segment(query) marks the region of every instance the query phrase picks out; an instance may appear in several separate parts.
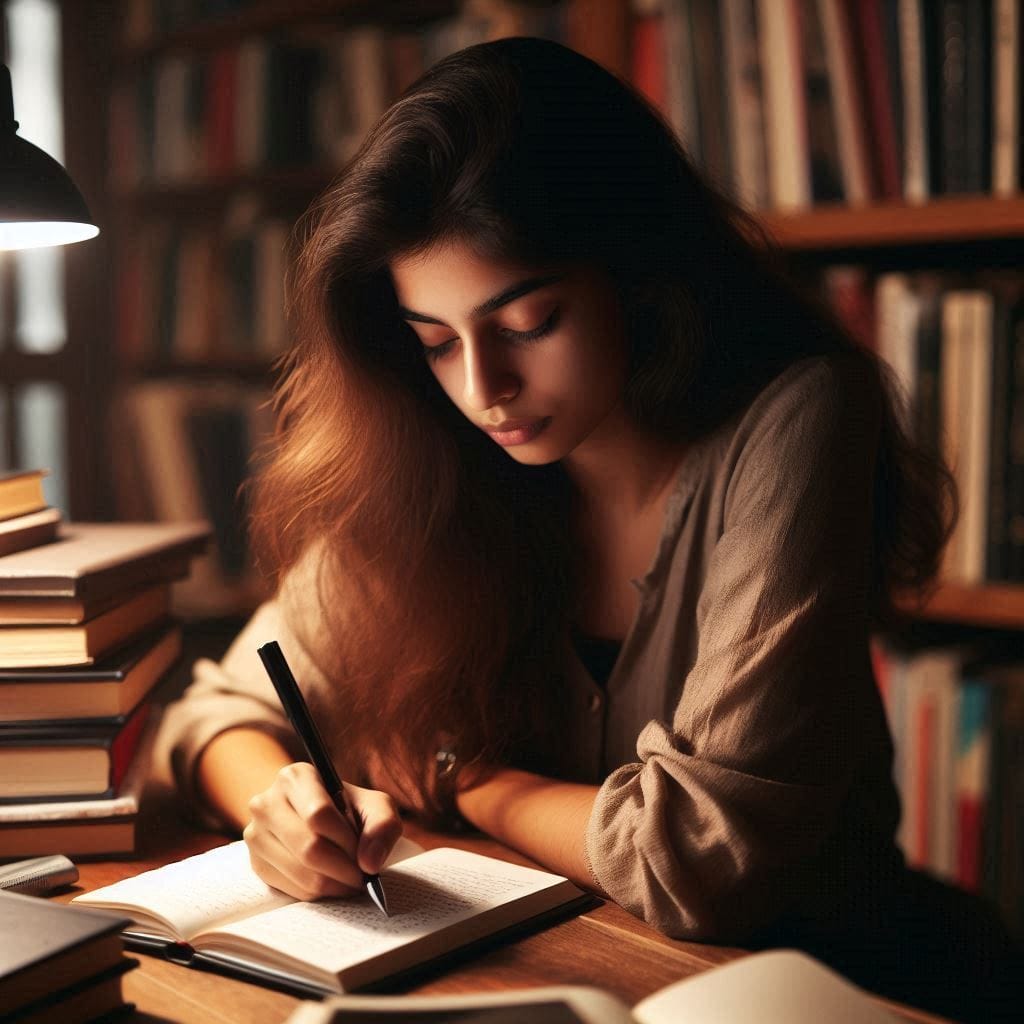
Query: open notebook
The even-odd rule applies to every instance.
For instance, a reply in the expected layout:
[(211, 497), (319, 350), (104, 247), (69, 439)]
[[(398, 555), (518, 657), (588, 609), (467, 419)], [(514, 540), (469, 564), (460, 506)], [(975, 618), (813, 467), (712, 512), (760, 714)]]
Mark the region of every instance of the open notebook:
[(512, 928), (579, 911), (598, 902), (563, 877), (460, 850), (443, 848), (424, 852), (415, 844), (402, 839), (381, 876), (386, 888), (390, 914), (386, 919), (364, 893), (349, 899), (299, 902), (264, 884), (251, 869), (246, 844), (236, 842), (76, 897), (74, 903), (123, 912), (135, 922), (124, 932), (127, 945), (158, 952), (187, 965), (215, 969), (297, 991), (318, 993), (352, 991), (426, 964)]

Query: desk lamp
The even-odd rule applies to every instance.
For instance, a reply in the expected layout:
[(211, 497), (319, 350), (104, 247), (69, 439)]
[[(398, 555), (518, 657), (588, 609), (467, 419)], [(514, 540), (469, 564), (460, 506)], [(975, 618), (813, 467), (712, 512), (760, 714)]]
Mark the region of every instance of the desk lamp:
[(67, 244), (95, 237), (99, 232), (79, 191), (63, 167), (41, 149), (17, 136), (18, 122), (14, 119), (13, 96), (10, 72), (5, 64), (0, 75), (0, 250), (24, 249)]

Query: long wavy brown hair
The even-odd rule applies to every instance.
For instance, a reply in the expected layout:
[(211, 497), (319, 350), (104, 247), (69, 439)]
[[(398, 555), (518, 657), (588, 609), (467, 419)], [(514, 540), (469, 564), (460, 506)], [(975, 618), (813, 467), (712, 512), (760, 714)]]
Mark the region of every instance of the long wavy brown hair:
[(344, 746), (354, 767), (373, 755), (407, 765), (430, 765), (441, 736), (458, 748), (461, 763), (517, 763), (551, 771), (564, 718), (559, 681), (573, 575), (568, 520), (572, 489), (561, 467), (521, 467), (463, 418), (433, 380), (412, 330), (401, 320), (388, 271), (389, 261), (452, 238), (470, 242), (481, 254), (533, 264), (596, 265), (611, 274), (621, 296), (631, 354), (626, 403), (639, 425), (673, 441), (700, 437), (735, 414), (788, 365), (810, 355), (842, 352), (861, 363), (883, 396), (883, 424), (876, 474), (874, 611), (884, 617), (893, 588), (923, 588), (933, 576), (955, 514), (955, 490), (948, 470), (908, 438), (901, 410), (880, 361), (854, 343), (827, 310), (788, 280), (758, 223), (699, 176), (662, 119), (635, 91), (596, 64), (562, 45), (535, 39), (507, 39), (468, 48), (436, 64), (384, 114), (336, 182), (321, 195), (300, 223), (287, 287), (294, 344), (284, 360), (276, 395), (279, 431), (253, 494), (253, 538), (262, 566), (279, 578), (304, 557), (317, 566), (318, 602), (331, 628), (308, 640), (324, 671), (337, 680), (349, 724)]

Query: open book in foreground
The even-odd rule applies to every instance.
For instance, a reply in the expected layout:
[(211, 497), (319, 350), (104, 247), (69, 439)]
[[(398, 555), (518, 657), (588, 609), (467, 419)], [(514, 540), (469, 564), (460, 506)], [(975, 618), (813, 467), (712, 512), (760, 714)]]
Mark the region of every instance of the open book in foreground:
[(263, 883), (251, 869), (246, 845), (239, 841), (75, 897), (74, 903), (123, 912), (135, 922), (124, 934), (127, 946), (154, 951), (191, 966), (213, 969), (305, 993), (343, 992), (362, 988), (412, 969), (513, 928), (580, 911), (596, 901), (563, 877), (456, 849), (423, 850), (403, 839), (381, 876), (386, 888), (390, 916), (385, 918), (364, 893), (356, 897), (310, 903), (297, 901)]
[(520, 989), (497, 993), (445, 996), (336, 996), (321, 1003), (302, 1003), (285, 1024), (424, 1024), (455, 1020), (476, 1024), (613, 1024), (821, 1024), (897, 1024), (897, 1019), (864, 991), (808, 955), (792, 950), (775, 950), (749, 955), (665, 986), (631, 1008), (607, 992), (591, 987), (570, 985)]

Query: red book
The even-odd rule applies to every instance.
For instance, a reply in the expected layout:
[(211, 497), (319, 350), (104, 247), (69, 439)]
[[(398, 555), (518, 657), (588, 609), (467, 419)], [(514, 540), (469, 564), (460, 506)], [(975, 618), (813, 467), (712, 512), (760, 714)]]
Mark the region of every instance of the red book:
[(124, 723), (110, 723), (100, 720), (78, 724), (8, 725), (0, 726), (0, 802), (9, 803), (105, 798), (113, 795), (125, 777), (137, 750), (150, 705), (143, 702)]
[(633, 23), (632, 50), (632, 80), (635, 87), (662, 112), (666, 110), (667, 91), (665, 69), (663, 26), (662, 15), (658, 13), (638, 17)]
[(937, 709), (931, 700), (925, 699), (919, 707), (917, 718), (914, 724), (918, 731), (916, 785), (911, 797), (915, 802), (917, 812), (914, 833), (912, 837), (911, 864), (920, 867), (928, 867), (930, 863), (930, 833), (933, 810), (931, 806), (931, 793), (933, 778), (933, 762), (935, 742), (935, 730)]
[(237, 83), (238, 75), (238, 48), (217, 52), (212, 58), (209, 71), (210, 78), (208, 86), (207, 121), (205, 128), (206, 154), (206, 166), (210, 175), (224, 175), (233, 171), (237, 163), (236, 130)]
[(902, 196), (898, 137), (894, 105), (894, 93), (890, 79), (890, 68), (886, 58), (882, 8), (880, 0), (860, 0), (849, 7), (851, 27), (855, 42), (854, 51), (872, 144), (868, 147), (874, 176), (881, 198), (898, 199)]

